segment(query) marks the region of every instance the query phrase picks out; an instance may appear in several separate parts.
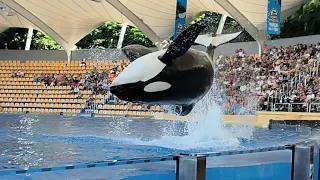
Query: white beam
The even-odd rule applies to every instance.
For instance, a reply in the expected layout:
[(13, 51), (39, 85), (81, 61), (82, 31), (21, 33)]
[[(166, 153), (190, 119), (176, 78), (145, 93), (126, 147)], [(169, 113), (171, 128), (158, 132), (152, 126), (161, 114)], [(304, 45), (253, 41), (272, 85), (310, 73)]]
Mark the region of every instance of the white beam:
[(225, 23), (227, 16), (226, 15), (222, 15), (220, 20), (218, 28), (216, 32), (216, 35), (222, 34), (222, 33)]
[(118, 42), (117, 47), (117, 49), (121, 49), (122, 47), (123, 42), (127, 27), (127, 25), (125, 22), (122, 26)]
[(28, 10), (13, 0), (0, 0), (0, 2), (4, 3), (4, 4), (12, 9), (28, 20), (35, 25), (44, 32), (46, 33), (59, 44), (62, 46), (67, 53), (67, 54), (70, 53), (73, 46), (74, 45), (71, 45), (56, 32), (54, 30)]
[[(242, 27), (244, 27), (247, 32), (259, 43), (261, 43), (260, 45), (264, 44), (265, 34), (265, 32), (263, 31), (259, 31), (239, 10), (228, 0), (215, 0), (218, 4), (230, 14)], [(261, 48), (259, 51), (259, 55), (261, 52)]]
[(33, 34), (33, 28), (29, 28), (28, 32), (27, 37), (25, 48), (25, 50), (28, 50), (26, 51), (30, 50), (31, 43)]
[(148, 25), (144, 23), (142, 19), (141, 19), (137, 16), (123, 4), (118, 0), (105, 0), (110, 4), (125, 16), (137, 27), (144, 33), (145, 33), (148, 38), (159, 48), (160, 48), (162, 41), (157, 35)]
[(218, 4), (230, 14), (241, 26), (245, 28), (248, 33), (255, 39), (258, 40), (259, 38), (259, 31), (244, 15), (228, 0), (215, 0)]

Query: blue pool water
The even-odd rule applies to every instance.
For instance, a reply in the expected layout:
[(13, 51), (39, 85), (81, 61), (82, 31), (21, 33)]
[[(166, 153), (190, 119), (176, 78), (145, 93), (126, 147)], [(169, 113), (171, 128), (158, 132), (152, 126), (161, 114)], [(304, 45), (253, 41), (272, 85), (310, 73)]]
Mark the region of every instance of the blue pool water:
[[(297, 142), (307, 139), (311, 135), (298, 131), (271, 130), (255, 128), (248, 126), (222, 126), (218, 119), (213, 119), (209, 121), (187, 123), (175, 121), (162, 121), (149, 119), (125, 118), (89, 118), (42, 115), (0, 115), (0, 171), (23, 168), (60, 166), (81, 163), (86, 163), (103, 160), (126, 159), (140, 157), (148, 157), (180, 153), (200, 153), (226, 150), (245, 149), (282, 145)], [(291, 151), (280, 151), (265, 153), (211, 158), (207, 158), (207, 173), (208, 179), (229, 180), (233, 179), (246, 180), (259, 178), (264, 179), (290, 179), (291, 162)], [(175, 179), (175, 161), (164, 162), (88, 169), (7, 176), (0, 176), (0, 180), (7, 179), (26, 179), (30, 180), (55, 179), (88, 179), (92, 180), (111, 179)]]

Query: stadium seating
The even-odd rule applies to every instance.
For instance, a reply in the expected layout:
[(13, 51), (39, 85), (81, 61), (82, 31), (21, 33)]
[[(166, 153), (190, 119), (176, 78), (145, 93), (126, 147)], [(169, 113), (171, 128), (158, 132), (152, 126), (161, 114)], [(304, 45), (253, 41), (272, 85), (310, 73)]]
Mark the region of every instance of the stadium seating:
[[(23, 63), (19, 61), (8, 61), (4, 60), (0, 62), (0, 111), (4, 113), (16, 113), (20, 112), (41, 113), (50, 113), (79, 114), (85, 108), (86, 100), (93, 93), (89, 90), (83, 90), (80, 85), (80, 89), (82, 96), (81, 98), (76, 98), (75, 95), (70, 94), (71, 86), (45, 86), (43, 82), (33, 82), (33, 77), (48, 73), (61, 74), (67, 74), (68, 77), (72, 74), (82, 74), (91, 72), (95, 67), (100, 73), (103, 70), (111, 70), (115, 63), (120, 64), (122, 63), (129, 64), (129, 60), (107, 61), (100, 62), (98, 61), (87, 62), (86, 67), (80, 67), (80, 61), (73, 61), (69, 64), (64, 61), (27, 61)], [(139, 105), (134, 105), (128, 109), (126, 105), (116, 104), (104, 104), (104, 95), (93, 95), (97, 108), (93, 110), (95, 114), (110, 116), (122, 116), (126, 115), (135, 116), (152, 116), (155, 111), (160, 111), (160, 106), (152, 106), (148, 109), (145, 108)], [(11, 76), (14, 71), (20, 71), (24, 72), (24, 77), (19, 78)]]

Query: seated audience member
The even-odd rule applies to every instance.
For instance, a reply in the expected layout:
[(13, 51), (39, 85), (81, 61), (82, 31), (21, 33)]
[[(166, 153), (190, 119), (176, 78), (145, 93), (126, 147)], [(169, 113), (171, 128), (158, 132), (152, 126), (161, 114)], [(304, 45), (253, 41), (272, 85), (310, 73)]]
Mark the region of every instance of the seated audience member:
[(17, 77), (17, 73), (18, 72), (14, 71), (11, 76), (12, 77), (14, 78)]
[(83, 58), (80, 64), (80, 67), (82, 67), (86, 66), (86, 60), (87, 59)]
[(34, 82), (39, 82), (39, 78), (36, 76), (34, 76), (33, 81)]
[(73, 94), (78, 94), (80, 90), (79, 89), (76, 85), (73, 90)]
[(94, 99), (92, 95), (89, 95), (86, 100), (87, 106), (89, 106), (93, 104), (95, 99)]
[(24, 72), (20, 71), (19, 72), (20, 76), (19, 74), (20, 77), (24, 77)]

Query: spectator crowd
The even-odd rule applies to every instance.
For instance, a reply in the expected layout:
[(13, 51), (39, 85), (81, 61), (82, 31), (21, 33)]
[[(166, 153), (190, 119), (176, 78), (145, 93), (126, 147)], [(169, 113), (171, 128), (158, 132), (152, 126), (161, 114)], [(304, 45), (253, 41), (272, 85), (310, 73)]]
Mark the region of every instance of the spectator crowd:
[[(220, 56), (214, 60), (215, 72), (215, 78), (221, 91), (225, 93), (224, 104), (229, 113), (235, 113), (237, 109), (253, 106), (262, 110), (271, 110), (274, 103), (307, 103), (316, 102), (320, 103), (320, 80), (319, 75), (320, 53), (320, 43), (308, 45), (302, 44), (293, 45), (286, 47), (264, 47), (262, 56), (254, 55), (249, 55), (242, 49), (237, 50), (233, 56)], [(82, 96), (79, 88), (86, 90), (91, 90), (95, 95), (100, 94), (107, 94), (112, 80), (127, 66), (123, 65), (117, 65), (112, 70), (99, 72), (95, 68), (91, 73), (67, 75), (68, 74), (43, 74), (38, 77), (34, 77), (34, 82), (43, 82), (47, 86), (71, 86), (70, 94), (74, 94), (80, 98)], [(12, 77), (23, 77), (24, 73), (20, 71), (12, 73)], [(93, 102), (93, 96), (88, 96), (87, 103)], [(82, 59), (80, 66), (86, 66), (86, 60)], [(299, 110), (302, 111), (306, 107), (302, 106)]]
[(258, 102), (257, 106), (261, 109), (266, 110), (271, 110), (272, 105), (269, 103), (303, 103), (320, 102), (320, 81), (318, 71), (319, 71), (320, 49), (320, 43), (313, 45), (307, 45), (301, 44), (284, 47), (269, 47), (265, 46), (261, 58), (256, 55), (247, 55), (244, 50), (240, 49), (232, 56), (220, 56), (215, 62), (215, 66), (217, 70), (216, 77), (219, 82), (220, 87), (225, 91), (227, 96), (225, 105), (227, 109), (234, 111), (236, 107), (247, 107), (253, 104), (253, 102)]

